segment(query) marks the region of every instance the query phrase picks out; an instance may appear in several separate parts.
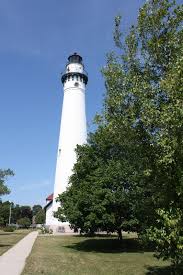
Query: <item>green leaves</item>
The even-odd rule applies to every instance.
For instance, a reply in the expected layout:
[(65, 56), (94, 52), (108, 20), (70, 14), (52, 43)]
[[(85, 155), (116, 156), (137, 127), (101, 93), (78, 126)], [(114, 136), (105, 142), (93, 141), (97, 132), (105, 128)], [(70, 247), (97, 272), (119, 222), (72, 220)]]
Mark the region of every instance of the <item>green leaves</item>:
[(158, 209), (157, 211), (158, 217), (156, 226), (152, 226), (147, 230), (147, 234), (148, 238), (156, 244), (156, 257), (161, 258), (165, 260), (170, 258), (173, 264), (176, 266), (180, 265), (183, 261), (183, 211), (179, 208), (170, 207), (169, 210), (162, 209)]
[(121, 37), (122, 34), (119, 27), (120, 27), (121, 19), (121, 15), (119, 15), (115, 17), (115, 21), (114, 34), (114, 39), (116, 46), (117, 47), (122, 48)]
[(45, 222), (45, 213), (44, 209), (40, 209), (36, 214), (35, 219), (35, 223), (38, 224), (44, 224)]
[[(74, 172), (70, 179), (71, 184), (66, 192), (60, 195), (58, 199), (61, 203), (61, 206), (56, 214), (59, 219), (63, 221), (65, 217), (70, 223), (73, 228), (79, 229), (83, 232), (93, 232), (99, 229), (111, 232), (118, 231), (123, 228), (124, 223), (127, 228), (128, 221), (132, 223), (131, 218), (132, 217), (129, 197), (128, 194), (129, 186), (125, 179), (124, 169), (122, 169), (122, 165), (126, 165), (118, 161), (118, 156), (120, 148), (111, 143), (111, 139), (107, 139), (112, 137), (110, 132), (104, 127), (100, 127), (96, 133), (91, 135), (89, 140), (89, 144), (84, 146), (78, 146), (77, 151), (78, 159), (74, 168)], [(133, 222), (133, 230), (135, 226)]]
[(96, 116), (97, 129), (95, 133), (89, 134), (88, 144), (77, 148), (77, 162), (74, 168), (74, 172), (70, 179), (70, 185), (67, 191), (58, 197), (61, 205), (57, 214), (61, 220), (68, 219), (72, 226), (85, 232), (94, 231), (98, 229), (111, 231), (130, 230), (135, 230), (141, 233), (148, 232), (147, 236), (157, 242), (157, 249), (159, 257), (169, 257), (173, 259), (179, 258), (182, 245), (182, 233), (179, 219), (182, 215), (183, 203), (183, 100), (183, 33), (182, 29), (183, 13), (183, 6), (176, 5), (175, 1), (161, 0), (148, 0), (140, 10), (136, 26), (131, 27), (127, 36), (123, 39), (120, 28), (121, 16), (115, 18), (114, 38), (118, 53), (113, 52), (107, 55), (107, 62), (102, 71), (104, 77), (106, 89), (102, 113)]
[[(183, 103), (183, 35), (182, 29), (183, 13), (183, 6), (176, 6), (175, 1), (161, 0), (149, 0), (140, 10), (137, 25), (132, 27), (122, 46), (120, 45), (119, 40), (122, 36), (120, 32), (120, 25), (116, 24), (116, 34), (115, 39), (121, 50), (119, 55), (113, 53), (108, 57), (107, 64), (103, 72), (106, 83), (106, 96), (104, 105), (103, 118), (102, 122), (111, 134), (111, 146), (119, 149), (115, 159), (116, 164), (121, 163), (121, 167), (116, 165), (117, 169), (121, 169), (122, 180), (127, 182), (129, 187), (128, 194), (129, 198), (134, 204), (132, 208), (127, 204), (138, 221), (141, 229), (148, 228), (152, 226), (156, 227), (158, 213), (156, 209), (165, 209), (169, 215), (170, 206), (182, 209), (183, 203), (182, 197), (183, 193), (182, 169), (183, 165), (183, 113), (182, 109)], [(161, 238), (157, 239), (161, 243)], [(164, 249), (162, 244), (161, 249)], [(174, 253), (177, 253), (175, 248)]]
[(17, 220), (17, 224), (22, 227), (24, 228), (28, 228), (31, 224), (31, 220), (27, 217), (23, 217), (25, 218), (19, 218), (21, 219)]
[(6, 181), (8, 176), (12, 176), (14, 175), (13, 171), (9, 169), (5, 170), (0, 169), (0, 196), (6, 194), (10, 193), (10, 191), (6, 185), (5, 184)]

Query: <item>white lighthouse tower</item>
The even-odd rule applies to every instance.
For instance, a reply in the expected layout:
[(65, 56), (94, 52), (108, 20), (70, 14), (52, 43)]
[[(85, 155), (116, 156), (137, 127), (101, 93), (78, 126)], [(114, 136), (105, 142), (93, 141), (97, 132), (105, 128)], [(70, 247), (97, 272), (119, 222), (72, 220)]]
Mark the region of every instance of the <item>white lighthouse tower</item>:
[(87, 134), (86, 125), (85, 102), (85, 92), (86, 86), (88, 79), (86, 72), (84, 70), (84, 66), (82, 62), (82, 57), (76, 53), (69, 56), (65, 71), (61, 78), (63, 86), (64, 93), (62, 111), (59, 140), (58, 147), (56, 168), (54, 190), (53, 197), (53, 201), (50, 206), (51, 207), (46, 208), (46, 224), (50, 226), (55, 231), (63, 231), (67, 232), (70, 228), (68, 223), (63, 223), (59, 221), (53, 217), (53, 212), (58, 210), (59, 205), (55, 200), (58, 196), (58, 195), (65, 191), (68, 184), (69, 177), (71, 176), (73, 167), (76, 161), (76, 153), (75, 151), (77, 144), (81, 145), (86, 143)]

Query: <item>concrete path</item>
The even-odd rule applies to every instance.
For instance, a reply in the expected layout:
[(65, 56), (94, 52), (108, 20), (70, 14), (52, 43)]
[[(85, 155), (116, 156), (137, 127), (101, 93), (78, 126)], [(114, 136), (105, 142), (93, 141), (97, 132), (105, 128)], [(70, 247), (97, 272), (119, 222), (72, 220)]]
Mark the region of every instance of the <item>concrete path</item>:
[(0, 257), (0, 274), (3, 275), (20, 275), (23, 270), (27, 256), (30, 254), (32, 247), (37, 237), (38, 233), (39, 232), (35, 231), (30, 233), (26, 236), (10, 249), (1, 256)]

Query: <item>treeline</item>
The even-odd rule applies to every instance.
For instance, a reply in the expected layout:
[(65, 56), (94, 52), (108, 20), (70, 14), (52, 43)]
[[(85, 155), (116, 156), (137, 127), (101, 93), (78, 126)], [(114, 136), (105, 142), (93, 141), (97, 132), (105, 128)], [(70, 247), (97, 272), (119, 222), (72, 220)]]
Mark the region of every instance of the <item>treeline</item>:
[(131, 27), (128, 35), (124, 37), (120, 29), (121, 17), (117, 16), (115, 20), (114, 40), (117, 48), (115, 52), (108, 54), (106, 66), (102, 70), (105, 82), (106, 90), (102, 113), (96, 116), (97, 130), (88, 136), (88, 144), (77, 147), (77, 162), (74, 167), (73, 174), (70, 179), (70, 184), (67, 190), (59, 196), (60, 207), (56, 215), (62, 222), (68, 220), (73, 228), (82, 232), (88, 232), (92, 233), (98, 230), (118, 233), (121, 240), (123, 231), (136, 231), (144, 242), (155, 244), (157, 256), (166, 259), (170, 258), (175, 266), (183, 263), (183, 32), (182, 28), (183, 16), (183, 6), (176, 5), (175, 1), (163, 0), (148, 0), (139, 11), (136, 25)]
[(0, 226), (5, 226), (9, 224), (18, 224), (24, 226), (29, 226), (32, 224), (43, 224), (45, 221), (45, 212), (41, 205), (34, 205), (33, 207), (27, 206), (21, 206), (17, 204), (7, 201), (4, 202), (0, 201)]
[(44, 224), (45, 222), (45, 212), (41, 205), (35, 205), (32, 207), (25, 205), (26, 206), (21, 206), (8, 201), (2, 202), (1, 197), (2, 196), (10, 193), (10, 189), (7, 187), (6, 182), (9, 176), (14, 176), (14, 172), (12, 170), (8, 169), (0, 169), (0, 226), (6, 226), (9, 224), (16, 224), (20, 225), (24, 227), (28, 227), (32, 224)]

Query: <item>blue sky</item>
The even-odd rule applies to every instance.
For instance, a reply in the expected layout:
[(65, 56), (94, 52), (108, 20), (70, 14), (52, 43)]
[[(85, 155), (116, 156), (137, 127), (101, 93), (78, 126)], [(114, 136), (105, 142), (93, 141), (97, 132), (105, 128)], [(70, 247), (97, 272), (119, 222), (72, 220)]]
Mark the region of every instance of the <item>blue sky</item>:
[(46, 196), (53, 191), (60, 118), (63, 94), (60, 79), (60, 74), (64, 69), (68, 55), (74, 52), (78, 52), (82, 55), (89, 78), (86, 97), (86, 104), (88, 127), (92, 130), (92, 120), (96, 112), (100, 112), (102, 105), (102, 100), (104, 92), (104, 83), (100, 71), (106, 60), (106, 53), (115, 48), (112, 37), (114, 16), (121, 13), (123, 17), (122, 26), (126, 32), (130, 25), (135, 22), (139, 7), (146, 1), (140, 0), (130, 0), (126, 1), (118, 0), (61, 0), (34, 0), (30, 1), (20, 0), (0, 0), (0, 90), (0, 100), (1, 104), (0, 111), (0, 168), (10, 168), (17, 174), (7, 182), (12, 194), (3, 197), (3, 200), (10, 200), (16, 203), (29, 205), (40, 204), (44, 205)]

